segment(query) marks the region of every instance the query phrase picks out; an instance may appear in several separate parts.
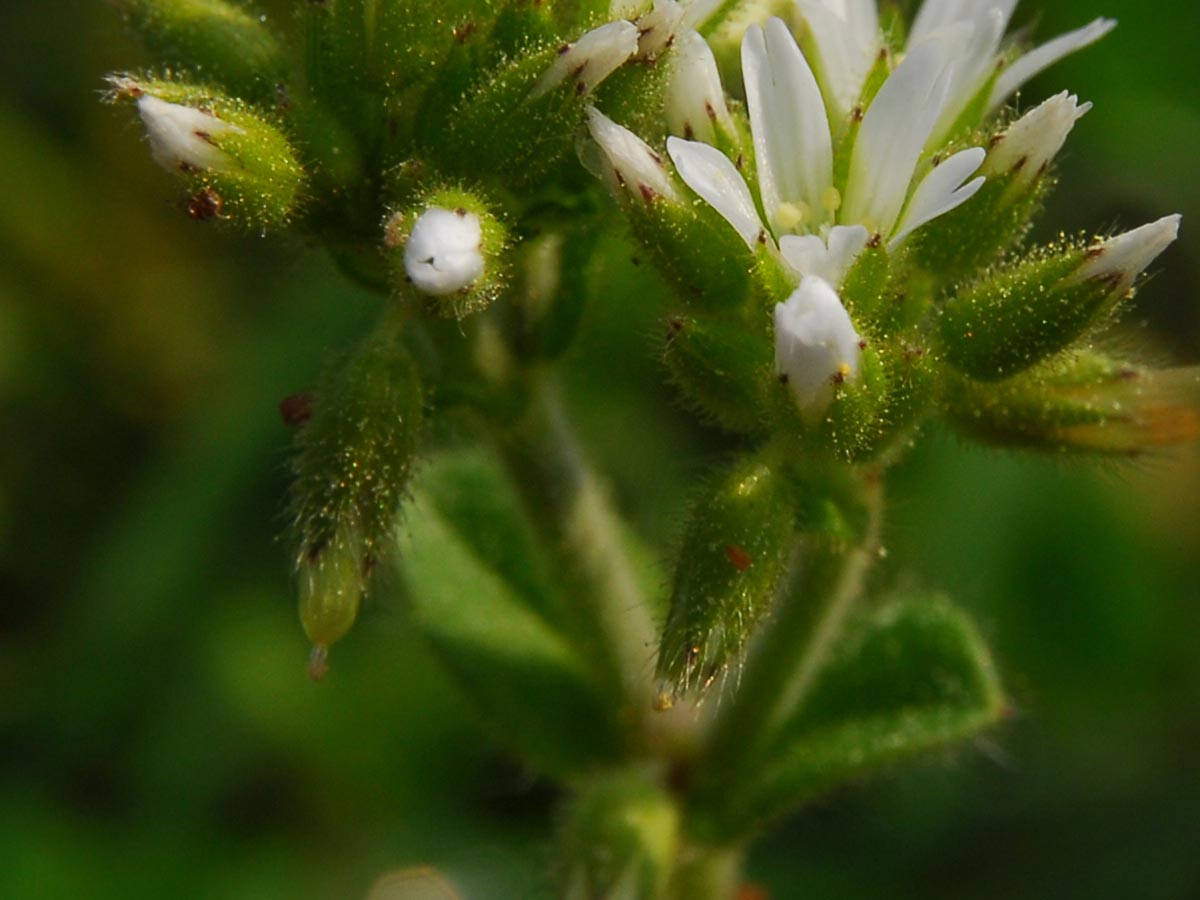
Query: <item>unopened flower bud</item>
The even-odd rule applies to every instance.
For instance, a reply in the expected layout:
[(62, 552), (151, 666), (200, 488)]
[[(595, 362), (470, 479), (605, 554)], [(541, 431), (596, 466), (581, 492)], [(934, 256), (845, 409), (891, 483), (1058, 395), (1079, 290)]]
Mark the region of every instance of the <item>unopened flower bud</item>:
[(608, 23), (586, 33), (575, 44), (565, 45), (532, 91), (531, 97), (536, 98), (550, 91), (568, 79), (572, 80), (577, 94), (587, 94), (638, 51), (639, 28), (631, 22), (622, 20)]
[(262, 230), (285, 223), (298, 203), (305, 175), (286, 135), (271, 117), (254, 107), (211, 88), (170, 81), (116, 76), (110, 78), (112, 101), (134, 100), (146, 129), (153, 158), (166, 169), (182, 174), (192, 193), (187, 209), (197, 220), (218, 217)]
[(1062, 147), (1074, 124), (1092, 108), (1091, 102), (1080, 104), (1077, 96), (1064, 91), (1045, 101), (1016, 121), (994, 140), (981, 170), (984, 175), (993, 178), (1012, 177), (1012, 189), (1024, 189), (1043, 173)]
[(785, 302), (775, 306), (776, 371), (787, 383), (801, 412), (808, 417), (819, 416), (832, 402), (836, 384), (853, 380), (858, 376), (861, 339), (837, 293), (829, 283), (817, 276), (809, 275)]
[(653, 60), (671, 44), (679, 29), (685, 10), (676, 0), (654, 0), (652, 11), (638, 18), (636, 23), (639, 33), (638, 46), (636, 58), (640, 60)]
[(505, 260), (508, 232), (488, 203), (474, 192), (456, 188), (433, 191), (415, 208), (394, 213), (385, 226), (385, 246), (389, 249), (397, 283), (409, 285), (422, 295), (447, 299), (439, 302), (438, 310), (459, 318), (484, 307), (494, 300), (508, 283), (508, 267)]
[(588, 132), (595, 144), (581, 146), (581, 155), (586, 165), (607, 182), (612, 190), (619, 195), (624, 193), (649, 203), (659, 196), (676, 201), (677, 195), (661, 158), (653, 149), (628, 129), (614, 122), (594, 107), (589, 107), (587, 114)]
[(1115, 290), (1125, 291), (1131, 286), (1136, 277), (1160, 255), (1177, 237), (1181, 219), (1180, 214), (1174, 214), (1108, 239), (1091, 248), (1088, 252), (1086, 260), (1070, 279), (1071, 283), (1090, 280), (1110, 282)]
[(456, 292), (469, 287), (484, 271), (484, 259), (481, 251), (482, 229), (478, 216), (463, 209), (451, 210), (434, 206), (421, 214), (414, 225), (404, 251), (404, 267), (409, 281), (420, 291), (437, 297)]
[(735, 126), (728, 110), (715, 59), (707, 42), (696, 31), (687, 31), (678, 37), (666, 90), (665, 103), (668, 128), (672, 134), (706, 143), (714, 143), (718, 130), (729, 136), (735, 135)]

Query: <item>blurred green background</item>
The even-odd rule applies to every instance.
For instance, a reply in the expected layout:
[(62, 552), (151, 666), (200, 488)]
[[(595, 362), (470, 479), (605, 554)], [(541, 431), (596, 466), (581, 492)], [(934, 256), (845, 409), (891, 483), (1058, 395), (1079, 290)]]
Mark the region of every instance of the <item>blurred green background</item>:
[[(324, 356), (363, 330), (380, 302), (344, 283), (321, 253), (297, 240), (238, 237), (187, 220), (170, 179), (155, 168), (129, 114), (99, 104), (103, 73), (148, 63), (105, 3), (71, 1), (0, 6), (0, 857), (0, 897), (356, 898), (386, 869), (429, 863), (449, 872), (467, 898), (537, 898), (556, 795), (497, 749), (405, 628), (402, 611), (377, 602), (335, 656), (333, 674), (319, 686), (308, 681), (281, 531), (289, 437), (275, 410), (281, 396), (310, 386)], [(779, 898), (1189, 898), (1200, 896), (1200, 459), (1195, 446), (1135, 464), (1093, 465), (976, 450), (935, 429), (896, 475), (886, 563), (895, 580), (946, 589), (983, 623), (1018, 707), (1014, 721), (972, 746), (832, 795), (776, 830), (751, 858), (751, 875)], [(1067, 86), (1097, 105), (1072, 134), (1043, 232), (1135, 226), (1172, 211), (1184, 212), (1183, 234), (1139, 296), (1125, 329), (1164, 360), (1200, 364), (1200, 16), (1191, 0), (1056, 0), (1040, 13), (1039, 33), (1047, 37), (1103, 13), (1122, 20), (1116, 33), (1028, 86), (1029, 103)], [(652, 542), (664, 541), (690, 484), (726, 446), (676, 411), (651, 351), (659, 326), (640, 274), (615, 242), (571, 370), (574, 404), (618, 501)], [(286, 23), (300, 3), (263, 4)]]

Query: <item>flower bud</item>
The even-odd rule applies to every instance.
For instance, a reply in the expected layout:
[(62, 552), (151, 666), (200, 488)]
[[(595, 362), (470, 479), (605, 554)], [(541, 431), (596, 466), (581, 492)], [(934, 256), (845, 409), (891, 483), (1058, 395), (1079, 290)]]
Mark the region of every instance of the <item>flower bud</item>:
[(712, 51), (705, 40), (695, 31), (688, 31), (679, 35), (671, 62), (671, 70), (666, 89), (665, 106), (669, 133), (688, 139), (716, 145), (719, 131), (727, 141), (735, 142), (737, 138), (736, 127), (727, 107), (724, 93)]
[(737, 661), (749, 635), (769, 607), (792, 548), (796, 503), (791, 482), (776, 465), (761, 456), (741, 460), (709, 486), (692, 511), (681, 546), (659, 657), (658, 672), (675, 693), (706, 687), (729, 666)]
[(1031, 366), (1069, 346), (1091, 328), (1106, 321), (1118, 304), (1127, 296), (1136, 276), (1176, 238), (1180, 216), (1168, 216), (1158, 221), (1094, 245), (1089, 249), (1069, 245), (1050, 249), (1034, 258), (1003, 268), (964, 290), (946, 305), (939, 325), (946, 358), (955, 368), (979, 380), (992, 381), (1006, 378)]
[(1152, 369), (1087, 350), (1063, 360), (1050, 361), (1003, 383), (985, 384), (962, 378), (952, 380), (945, 394), (951, 421), (970, 436), (990, 444), (1058, 451), (1078, 451), (1114, 455), (1134, 455), (1157, 448), (1191, 441), (1200, 435), (1200, 367)]
[(605, 181), (613, 192), (619, 196), (623, 194), (648, 204), (659, 197), (678, 202), (678, 196), (659, 154), (632, 132), (614, 122), (594, 107), (588, 107), (587, 112), (587, 126), (592, 142), (580, 145), (580, 155), (586, 167)]
[(507, 283), (507, 267), (503, 259), (507, 238), (507, 229), (479, 197), (467, 190), (447, 189), (429, 194), (424, 203), (406, 212), (397, 212), (389, 219), (385, 229), (385, 245), (391, 250), (397, 281), (408, 284), (420, 294), (434, 298), (447, 298), (448, 302), (437, 305), (439, 310), (459, 318), (485, 307), (499, 295)]
[(266, 17), (253, 15), (239, 5), (223, 0), (114, 0), (147, 47), (162, 63), (214, 80), (238, 95), (268, 100), (287, 75), (287, 60), (282, 46), (266, 25)]
[(993, 140), (980, 172), (993, 180), (1009, 178), (1007, 193), (1024, 190), (1045, 173), (1051, 161), (1061, 149), (1075, 123), (1092, 108), (1091, 102), (1080, 104), (1077, 96), (1064, 91), (1047, 100), (1017, 120)]
[(388, 331), (392, 323), (385, 323), (385, 328), (370, 338), (325, 379), (315, 394), (311, 417), (298, 431), (291, 504), (300, 590), (300, 617), (314, 649), (314, 675), (319, 675), (327, 647), (344, 636), (352, 625), (372, 571), (392, 548), (394, 523), (406, 490), (421, 430), (423, 396), (416, 368), (396, 335)]
[(180, 173), (193, 194), (188, 211), (196, 218), (222, 218), (260, 229), (285, 224), (299, 202), (305, 175), (286, 136), (267, 116), (245, 103), (206, 88), (169, 81), (139, 80), (126, 76), (111, 76), (112, 100), (134, 100), (148, 136), (152, 156), (163, 168)]
[(586, 33), (573, 44), (563, 45), (553, 62), (535, 86), (530, 96), (534, 99), (543, 95), (569, 80), (573, 85), (572, 91), (579, 96), (589, 93), (628, 59), (638, 52), (638, 27), (631, 22), (620, 20), (603, 25)]
[(788, 386), (803, 416), (814, 419), (822, 414), (833, 400), (835, 384), (856, 380), (859, 373), (860, 339), (837, 293), (828, 282), (816, 275), (806, 275), (787, 301), (776, 305), (774, 311), (776, 372)]

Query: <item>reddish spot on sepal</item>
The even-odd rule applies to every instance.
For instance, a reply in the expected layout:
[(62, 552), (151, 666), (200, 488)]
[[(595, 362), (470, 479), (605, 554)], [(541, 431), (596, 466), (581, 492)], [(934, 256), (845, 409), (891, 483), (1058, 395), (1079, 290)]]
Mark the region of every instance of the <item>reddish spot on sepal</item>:
[(311, 393), (304, 392), (287, 396), (279, 403), (279, 410), (283, 423), (290, 427), (298, 427), (306, 423), (311, 418), (313, 411), (313, 397)]
[(726, 545), (725, 552), (726, 557), (738, 572), (742, 572), (747, 570), (752, 565), (753, 561), (750, 555), (745, 549), (738, 545), (734, 544)]
[(763, 887), (755, 884), (747, 883), (739, 887), (736, 896), (735, 900), (770, 900), (770, 896), (767, 890)]

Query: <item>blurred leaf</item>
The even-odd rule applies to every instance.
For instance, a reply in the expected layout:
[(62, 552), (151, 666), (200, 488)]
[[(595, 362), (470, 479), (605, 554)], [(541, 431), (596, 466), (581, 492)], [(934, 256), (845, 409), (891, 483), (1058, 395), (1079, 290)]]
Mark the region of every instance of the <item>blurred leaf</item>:
[[(451, 468), (442, 473), (434, 463), (414, 490), (414, 501), (401, 527), (399, 575), (406, 589), (418, 627), (496, 733), (543, 770), (562, 775), (617, 758), (621, 748), (620, 731), (603, 688), (586, 667), (583, 659), (505, 576), (529, 583), (518, 557), (508, 556), (501, 572), (494, 567), (488, 543), (476, 545), (464, 535), (474, 529), (472, 519), (479, 511), (466, 506), (456, 510), (446, 501)], [(514, 535), (527, 527), (513, 511), (510, 515)], [(456, 517), (448, 516), (437, 502), (438, 495)], [(422, 486), (427, 479), (440, 488), (432, 491)], [(536, 571), (536, 564), (527, 561), (528, 572)], [(498, 508), (486, 511), (490, 515), (504, 512)], [(487, 529), (494, 532), (498, 519)]]
[(1001, 719), (1006, 705), (988, 652), (971, 621), (942, 599), (895, 602), (876, 612), (858, 635), (849, 638), (822, 674), (806, 706), (787, 727), (774, 752), (740, 785), (724, 791), (711, 820), (719, 838), (737, 838), (798, 806), (820, 792), (922, 751), (937, 748), (971, 735)]

